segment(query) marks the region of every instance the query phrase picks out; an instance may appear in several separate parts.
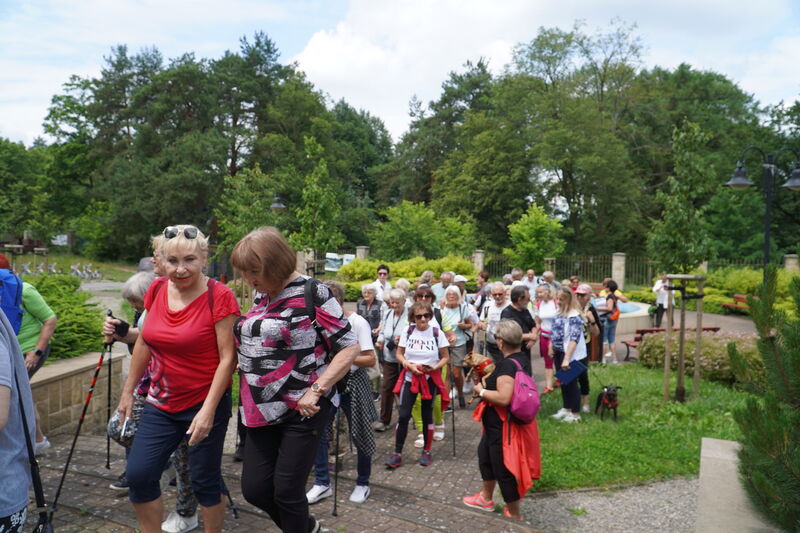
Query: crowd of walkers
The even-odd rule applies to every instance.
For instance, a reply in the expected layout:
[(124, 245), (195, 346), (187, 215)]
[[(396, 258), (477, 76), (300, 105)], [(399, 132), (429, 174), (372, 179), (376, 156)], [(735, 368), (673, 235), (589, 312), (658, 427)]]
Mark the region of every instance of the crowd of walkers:
[[(467, 294), (465, 277), (453, 272), (424, 272), (418, 280), (398, 279), (392, 287), (390, 268), (380, 264), (375, 282), (364, 285), (354, 313), (344, 312), (344, 288), (336, 282), (320, 282), (296, 271), (296, 254), (276, 228), (260, 227), (243, 238), (231, 253), (231, 263), (253, 290), (252, 306), (243, 314), (231, 289), (205, 275), (209, 241), (194, 225), (169, 226), (153, 238), (152, 272), (138, 272), (125, 283), (122, 294), (135, 310), (133, 324), (107, 317), (102, 333), (129, 346), (132, 360), (116, 412), (109, 422), (109, 434), (126, 449), (126, 469), (111, 487), (128, 491), (142, 532), (187, 532), (199, 526), (198, 511), (206, 532), (221, 531), (226, 491), (221, 472), (222, 449), (232, 408), (232, 376), (238, 374), (242, 442), (237, 454), (243, 461), (241, 487), (245, 500), (266, 512), (282, 532), (318, 532), (321, 526), (308, 507), (332, 495), (328, 459), (334, 427), (339, 428), (339, 409), (347, 420), (349, 439), (356, 448), (357, 480), (349, 501), (361, 504), (370, 497), (370, 478), (377, 456), (389, 470), (407, 465), (406, 443), (410, 424), (414, 423), (419, 466), (433, 465), (432, 443), (446, 438), (444, 413), (467, 408), (466, 397), (471, 393), (481, 399), (471, 416), (482, 425), (482, 436), (475, 454), (483, 483), (478, 492), (461, 500), (470, 507), (492, 511), (495, 486), (499, 486), (507, 518), (521, 519), (519, 502), (541, 473), (537, 420), (524, 424), (510, 413), (516, 374), (521, 371), (531, 377), (534, 357), (544, 358), (546, 395), (557, 389), (556, 370), (573, 370), (573, 363), (585, 363), (577, 378), (561, 385), (562, 407), (553, 417), (575, 424), (588, 409), (589, 381), (584, 365), (597, 342), (612, 352), (621, 296), (614, 280), (606, 280), (599, 298), (575, 276), (559, 283), (552, 272), (515, 269), (501, 282), (490, 282), (486, 271), (478, 275), (476, 293)], [(5, 387), (30, 404), (30, 388), (20, 390), (5, 378), (18, 363), (4, 333), (0, 397), (0, 416), (8, 404)], [(495, 372), (484, 381), (465, 381), (467, 353), (485, 354), (495, 364)], [(178, 492), (176, 507), (164, 520), (160, 480), (169, 465), (175, 469)], [(0, 530), (18, 531), (17, 502), (0, 501)], [(375, 433), (395, 429), (391, 449), (377, 450)], [(7, 438), (0, 417), (0, 440)], [(311, 469), (314, 483), (305, 490)]]

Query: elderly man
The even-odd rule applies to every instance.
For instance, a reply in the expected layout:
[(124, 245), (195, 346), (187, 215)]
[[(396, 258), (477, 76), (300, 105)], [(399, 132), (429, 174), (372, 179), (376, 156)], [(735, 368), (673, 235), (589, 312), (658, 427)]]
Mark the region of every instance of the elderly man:
[(550, 285), (554, 294), (557, 291), (561, 288), (561, 284), (555, 280), (555, 274), (551, 271), (545, 271), (542, 275), (542, 283)]
[(530, 348), (535, 344), (538, 333), (534, 317), (528, 307), (530, 300), (530, 295), (528, 289), (523, 285), (519, 285), (512, 288), (510, 296), (510, 304), (501, 311), (501, 319), (509, 319), (518, 323), (522, 330), (522, 346), (525, 351), (529, 353)]
[(537, 286), (541, 283), (541, 278), (537, 277), (533, 269), (528, 269), (523, 280), (523, 284), (528, 288), (530, 295), (535, 295), (535, 291)]
[(511, 272), (511, 282), (512, 288), (523, 284), (523, 273), (522, 268), (514, 267)]
[(497, 344), (494, 334), (495, 327), (500, 320), (503, 310), (509, 305), (506, 295), (506, 288), (504, 284), (500, 282), (496, 282), (491, 285), (491, 301), (488, 301), (483, 307), (480, 316), (481, 319), (477, 327), (486, 332), (486, 343), (487, 351), (496, 363), (500, 362), (503, 356)]
[(441, 274), (439, 283), (434, 284), (431, 288), (435, 296), (435, 304), (441, 302), (444, 298), (447, 287), (453, 282), (454, 278), (454, 272), (445, 271), (441, 273)]

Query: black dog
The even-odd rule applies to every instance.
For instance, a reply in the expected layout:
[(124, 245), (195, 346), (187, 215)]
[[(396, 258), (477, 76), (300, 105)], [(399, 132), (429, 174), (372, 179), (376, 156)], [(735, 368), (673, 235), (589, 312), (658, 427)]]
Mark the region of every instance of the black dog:
[(623, 387), (619, 386), (615, 386), (610, 384), (603, 387), (603, 391), (598, 394), (595, 411), (596, 415), (599, 409), (602, 421), (606, 412), (613, 410), (615, 420), (617, 419), (618, 397), (617, 391)]

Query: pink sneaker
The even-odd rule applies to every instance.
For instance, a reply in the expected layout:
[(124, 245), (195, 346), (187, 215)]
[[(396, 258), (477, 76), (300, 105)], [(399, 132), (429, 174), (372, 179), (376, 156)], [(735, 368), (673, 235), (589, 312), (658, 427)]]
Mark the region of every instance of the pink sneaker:
[(462, 498), (462, 502), (466, 505), (474, 508), (483, 510), (488, 511), (493, 511), (495, 505), (493, 500), (487, 501), (483, 499), (481, 492), (479, 492), (472, 496), (466, 496)]

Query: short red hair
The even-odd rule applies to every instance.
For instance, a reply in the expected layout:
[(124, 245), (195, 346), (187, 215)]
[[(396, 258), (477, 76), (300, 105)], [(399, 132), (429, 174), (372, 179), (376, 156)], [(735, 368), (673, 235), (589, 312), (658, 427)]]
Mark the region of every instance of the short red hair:
[(0, 269), (9, 269), (10, 271), (10, 265), (8, 259), (5, 255), (5, 254), (0, 253)]

